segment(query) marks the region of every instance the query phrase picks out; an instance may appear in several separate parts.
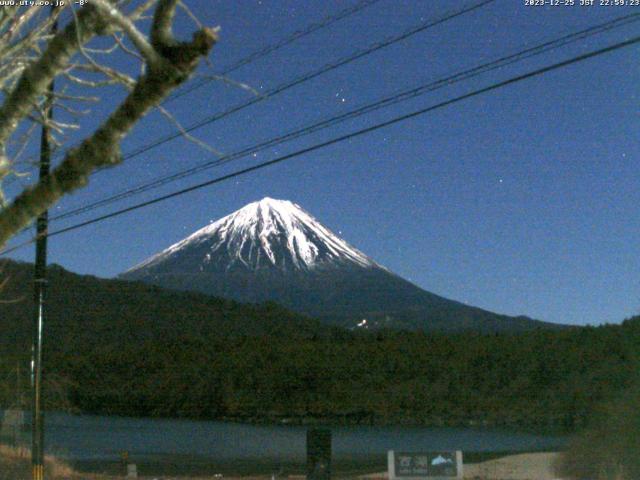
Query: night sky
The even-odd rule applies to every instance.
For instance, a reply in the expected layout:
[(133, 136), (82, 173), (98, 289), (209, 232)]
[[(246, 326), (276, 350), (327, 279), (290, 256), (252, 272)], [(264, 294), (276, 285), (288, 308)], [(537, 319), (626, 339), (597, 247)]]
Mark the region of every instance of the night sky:
[[(500, 313), (574, 324), (617, 322), (640, 312), (640, 253), (638, 249), (640, 190), (640, 47), (634, 46), (533, 78), (266, 169), (51, 239), (49, 260), (72, 271), (112, 277), (216, 219), (265, 196), (294, 201), (339, 235), (386, 267), (431, 292)], [(528, 7), (523, 0), (498, 0), (492, 4), (418, 34), (193, 132), (196, 137), (223, 153), (230, 153), (334, 114), (343, 112), (389, 95), (634, 11), (640, 13), (640, 7)], [(166, 105), (185, 126), (247, 100), (255, 94), (233, 83), (237, 81), (262, 92), (463, 5), (457, 1), (381, 0), (374, 5), (233, 72), (229, 82), (214, 81)], [(221, 26), (220, 41), (201, 73), (218, 73), (242, 58), (356, 2), (328, 0), (186, 0), (203, 24)], [(640, 21), (630, 25), (359, 118), (99, 210), (51, 224), (56, 229), (371, 125), (546, 65), (639, 35)], [(178, 139), (94, 176), (88, 187), (63, 201), (53, 215), (216, 157), (186, 139)], [(154, 113), (141, 122), (122, 148), (125, 154), (175, 129), (159, 115)], [(121, 95), (109, 90), (95, 113), (82, 121), (88, 133)], [(12, 258), (33, 261), (33, 245), (11, 254)], [(181, 16), (175, 30), (184, 34), (195, 27)]]

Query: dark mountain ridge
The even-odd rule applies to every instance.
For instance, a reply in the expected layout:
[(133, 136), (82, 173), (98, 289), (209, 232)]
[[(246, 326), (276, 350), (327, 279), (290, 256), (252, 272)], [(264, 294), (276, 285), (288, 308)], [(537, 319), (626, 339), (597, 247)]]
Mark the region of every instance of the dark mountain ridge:
[[(57, 265), (48, 268), (47, 322), (48, 342), (70, 337), (83, 338), (91, 345), (120, 339), (141, 342), (169, 337), (178, 339), (181, 334), (210, 336), (213, 331), (220, 338), (249, 335), (262, 336), (289, 336), (298, 337), (330, 334), (332, 329), (318, 321), (290, 311), (275, 304), (248, 305), (195, 292), (173, 291), (142, 283), (111, 279), (103, 279), (88, 275), (79, 275), (68, 271)], [(7, 280), (0, 294), (0, 341), (9, 348), (19, 342), (29, 343), (33, 308), (33, 264), (5, 260), (0, 263), (1, 278)]]
[(453, 332), (471, 330), (483, 332), (524, 331), (539, 328), (559, 328), (560, 325), (533, 320), (525, 316), (513, 317), (498, 314), (442, 297), (422, 289), (386, 269), (333, 233), (300, 207), (288, 201), (267, 198), (253, 203), (207, 226), (122, 274), (119, 278), (141, 281), (173, 289), (197, 291), (242, 302), (274, 301), (286, 307), (333, 324), (349, 328), (387, 328)]

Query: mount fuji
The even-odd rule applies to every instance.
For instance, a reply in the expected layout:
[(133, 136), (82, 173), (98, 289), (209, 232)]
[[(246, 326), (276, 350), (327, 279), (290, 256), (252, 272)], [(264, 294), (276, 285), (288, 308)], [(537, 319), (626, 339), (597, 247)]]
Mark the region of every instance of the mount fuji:
[(426, 291), (394, 274), (336, 235), (299, 206), (289, 201), (264, 198), (214, 222), (132, 268), (121, 275), (121, 279), (144, 282), (178, 290), (192, 290), (249, 303), (274, 301), (294, 310), (340, 326), (352, 328), (386, 328), (452, 331), (473, 330), (485, 332), (527, 330), (555, 325), (522, 317), (508, 317), (456, 302)]

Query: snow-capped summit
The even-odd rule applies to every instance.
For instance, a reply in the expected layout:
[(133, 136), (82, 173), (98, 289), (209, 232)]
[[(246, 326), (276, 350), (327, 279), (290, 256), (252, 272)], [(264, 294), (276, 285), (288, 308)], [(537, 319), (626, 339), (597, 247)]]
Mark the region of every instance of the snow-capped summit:
[(238, 267), (254, 270), (266, 268), (284, 270), (321, 268), (333, 264), (351, 263), (363, 267), (376, 267), (375, 262), (337, 236), (298, 205), (286, 200), (278, 200), (267, 197), (250, 204), (212, 223), (129, 270), (127, 274), (159, 264), (174, 256), (190, 255), (190, 263), (199, 262), (200, 271), (223, 266), (227, 271)]
[(506, 317), (455, 302), (426, 291), (385, 269), (332, 232), (299, 206), (289, 201), (266, 198), (252, 203), (210, 224), (141, 263), (120, 276), (127, 280), (138, 280), (168, 288), (196, 291), (249, 303), (274, 301), (294, 310), (346, 327), (359, 329), (384, 328), (434, 329), (452, 331), (469, 328), (482, 331), (525, 330), (540, 324), (529, 319)]

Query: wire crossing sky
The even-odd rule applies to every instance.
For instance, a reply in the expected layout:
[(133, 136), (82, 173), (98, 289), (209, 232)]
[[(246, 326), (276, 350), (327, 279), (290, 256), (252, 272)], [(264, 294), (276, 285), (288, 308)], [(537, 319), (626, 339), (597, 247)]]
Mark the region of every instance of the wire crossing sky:
[(34, 239), (14, 247), (10, 250), (0, 251), (0, 255), (14, 251), (23, 246), (34, 242), (37, 238), (57, 236), (146, 207), (167, 200), (172, 199), (203, 188), (266, 168), (271, 166), (356, 137), (361, 135), (368, 134), (382, 128), (420, 116), (464, 100), (499, 89), (518, 82), (562, 68), (608, 53), (640, 43), (640, 36), (558, 63), (515, 77), (414, 112), (397, 117), (383, 123), (374, 125), (327, 141), (253, 166), (224, 176), (215, 178), (160, 197), (119, 210), (62, 229), (50, 231), (47, 235), (37, 235)]
[[(638, 181), (638, 46), (624, 48), (481, 95), (465, 96), (636, 37), (640, 33), (633, 8), (534, 8), (509, 0), (498, 0), (365, 56), (199, 129), (198, 137), (235, 161), (216, 166), (215, 173), (197, 167), (219, 160), (182, 137), (141, 155), (137, 160), (97, 175), (88, 188), (63, 201), (54, 212), (71, 212), (140, 186), (187, 171), (195, 172), (122, 200), (124, 209), (276, 159), (305, 152), (303, 161), (284, 162), (253, 175), (245, 175), (52, 238), (50, 260), (78, 272), (112, 277), (213, 220), (265, 196), (289, 199), (299, 204), (335, 232), (391, 270), (434, 293), (497, 312), (573, 324), (617, 322), (638, 312), (640, 256), (635, 245), (640, 223)], [(381, 0), (233, 71), (232, 80), (266, 93), (351, 55), (472, 3), (392, 1)], [(208, 23), (221, 25), (221, 41), (213, 54), (214, 71), (221, 71), (267, 46), (275, 44), (360, 2), (231, 2), (190, 0), (189, 5)], [(169, 103), (175, 116), (188, 126), (209, 115), (253, 100), (249, 92), (224, 82), (212, 82)], [(570, 35), (623, 18), (615, 26), (487, 71), (356, 115), (352, 112), (442, 79), (446, 79)], [(152, 114), (141, 124), (123, 150), (133, 152), (171, 134), (173, 127)], [(279, 144), (268, 141), (324, 122), (328, 125)], [(82, 219), (60, 219), (57, 231), (94, 219), (86, 210)], [(407, 121), (391, 122), (443, 103), (448, 105)], [(385, 123), (387, 127), (349, 138), (350, 133)], [(12, 254), (14, 258), (33, 260), (28, 247)], [(264, 143), (266, 148), (249, 152), (250, 147)], [(249, 155), (238, 159), (233, 154), (246, 150)]]
[(373, 44), (366, 48), (329, 63), (316, 70), (286, 81), (282, 84), (246, 102), (236, 105), (229, 109), (215, 114), (184, 128), (184, 132), (176, 132), (124, 155), (126, 159), (131, 159), (156, 147), (180, 137), (185, 133), (190, 133), (202, 127), (235, 113), (264, 100), (280, 94), (285, 91), (314, 79), (318, 77), (389, 46), (405, 40), (417, 34), (494, 2), (496, 0), (484, 0), (469, 6), (449, 12), (443, 16), (423, 21), (418, 25), (400, 33), (400, 34)]
[(592, 35), (598, 34), (633, 22), (640, 21), (640, 13), (623, 16), (596, 26), (529, 48), (517, 53), (450, 76), (401, 92), (342, 114), (314, 123), (303, 128), (293, 131), (254, 145), (212, 161), (208, 161), (186, 170), (181, 171), (132, 188), (98, 201), (67, 212), (62, 212), (50, 220), (57, 220), (75, 216), (149, 190), (195, 174), (207, 169), (232, 161), (300, 136), (328, 127), (345, 120), (366, 114), (373, 111), (450, 85), (476, 76), (535, 55), (544, 53), (552, 49), (561, 47), (571, 42), (582, 40)]
[[(272, 45), (269, 45), (258, 50), (237, 61), (232, 65), (227, 67), (217, 75), (224, 76), (229, 75), (238, 69), (278, 50), (300, 39), (332, 24), (340, 20), (356, 13), (380, 1), (381, 0), (362, 0), (362, 1), (335, 14), (330, 15), (321, 21), (310, 25), (302, 30), (296, 31), (291, 35), (278, 41)], [(210, 78), (206, 78), (194, 83), (187, 88), (182, 89), (169, 97), (166, 101), (170, 101), (190, 93), (210, 83), (214, 79)]]

